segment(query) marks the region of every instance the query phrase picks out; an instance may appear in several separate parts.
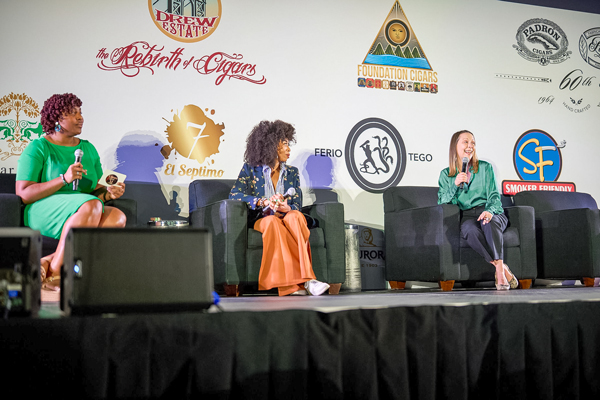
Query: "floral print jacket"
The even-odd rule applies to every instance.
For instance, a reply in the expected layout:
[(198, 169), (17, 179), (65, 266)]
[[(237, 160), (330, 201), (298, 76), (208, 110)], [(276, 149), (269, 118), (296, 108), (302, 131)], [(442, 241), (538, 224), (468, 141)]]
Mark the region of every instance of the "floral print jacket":
[[(263, 172), (263, 166), (252, 166), (246, 163), (243, 166), (229, 196), (230, 199), (242, 201), (246, 202), (252, 210), (256, 210), (256, 204), (258, 200), (265, 197), (265, 180)], [(296, 193), (288, 202), (292, 210), (300, 210), (302, 203), (302, 193), (300, 187), (300, 183), (299, 170), (295, 167), (286, 165), (286, 169), (283, 177), (285, 193), (291, 187), (295, 188)]]

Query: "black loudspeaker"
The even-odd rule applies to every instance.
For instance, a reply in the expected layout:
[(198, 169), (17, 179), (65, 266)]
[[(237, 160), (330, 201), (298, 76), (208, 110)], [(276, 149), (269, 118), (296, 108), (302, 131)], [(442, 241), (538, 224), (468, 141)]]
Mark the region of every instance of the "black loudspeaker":
[(0, 310), (2, 317), (15, 316), (37, 316), (41, 305), (41, 297), (40, 265), (42, 242), (42, 238), (39, 232), (28, 228), (0, 228)]
[(67, 235), (61, 283), (61, 309), (68, 315), (98, 314), (140, 312), (187, 311), (207, 309), (213, 302), (213, 281), (212, 242), (210, 233), (206, 229), (186, 228), (161, 229), (155, 228), (124, 228), (120, 229), (74, 228)]

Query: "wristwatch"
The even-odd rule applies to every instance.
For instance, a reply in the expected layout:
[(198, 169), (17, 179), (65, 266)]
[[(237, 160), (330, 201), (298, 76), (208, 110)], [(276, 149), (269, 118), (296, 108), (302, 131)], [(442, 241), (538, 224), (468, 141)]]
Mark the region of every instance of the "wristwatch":
[(64, 175), (65, 174), (60, 174), (60, 176), (63, 182), (63, 185), (66, 186), (68, 185), (68, 183), (65, 178)]

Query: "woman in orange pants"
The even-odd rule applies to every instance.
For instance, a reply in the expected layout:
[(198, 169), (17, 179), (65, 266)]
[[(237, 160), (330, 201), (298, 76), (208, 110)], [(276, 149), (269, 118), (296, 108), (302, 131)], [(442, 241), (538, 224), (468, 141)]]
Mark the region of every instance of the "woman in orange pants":
[(310, 247), (308, 240), (310, 233), (304, 216), (300, 211), (302, 203), (302, 195), (298, 168), (285, 164), (290, 155), (290, 143), (295, 143), (295, 129), (291, 124), (278, 120), (273, 122), (263, 121), (254, 127), (246, 140), (247, 144), (244, 159), (245, 163), (230, 193), (229, 198), (246, 202), (250, 206), (249, 225), (263, 234), (263, 253), (259, 278), (259, 290), (267, 290), (277, 287), (280, 296), (292, 294), (303, 294), (320, 295), (329, 288), (329, 284), (317, 281), (312, 266)]

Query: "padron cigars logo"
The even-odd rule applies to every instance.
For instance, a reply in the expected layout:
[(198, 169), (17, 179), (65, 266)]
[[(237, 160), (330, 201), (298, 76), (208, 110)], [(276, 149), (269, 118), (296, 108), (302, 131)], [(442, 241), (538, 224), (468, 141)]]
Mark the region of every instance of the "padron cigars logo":
[(562, 140), (560, 145), (556, 142), (552, 136), (546, 132), (538, 129), (533, 129), (522, 134), (516, 142), (513, 153), (513, 160), (515, 169), (519, 177), (523, 181), (503, 181), (502, 186), (504, 195), (513, 195), (522, 191), (563, 191), (574, 192), (576, 188), (574, 183), (570, 182), (557, 182), (562, 170), (562, 156), (561, 149), (566, 146), (566, 141)]
[(518, 28), (516, 36), (517, 45), (512, 45), (517, 51), (520, 56), (529, 61), (536, 62), (543, 66), (550, 64), (560, 63), (566, 60), (572, 52), (568, 50), (568, 42), (566, 34), (558, 25), (551, 21), (540, 18), (535, 18), (525, 22)]
[[(207, 109), (203, 110), (195, 105), (186, 105), (180, 112), (173, 115), (173, 119), (166, 128), (167, 140), (169, 144), (164, 146), (161, 150), (163, 157), (169, 161), (164, 167), (162, 172), (166, 176), (178, 176), (191, 181), (199, 177), (217, 178), (223, 176), (224, 170), (216, 168), (213, 156), (219, 153), (219, 147), (223, 140), (225, 125), (216, 123), (206, 115)], [(210, 114), (214, 115), (215, 111), (211, 109)]]
[(367, 118), (357, 123), (350, 132), (347, 138), (345, 150), (346, 166), (352, 178), (358, 186), (367, 191), (375, 193), (379, 193), (390, 187), (396, 186), (403, 177), (406, 165), (406, 152), (403, 140), (396, 128), (390, 122), (377, 118)]
[(208, 38), (216, 29), (219, 24), (221, 17), (221, 0), (148, 0), (148, 7), (153, 21), (160, 31), (172, 39), (182, 42), (197, 42)]
[(580, 53), (585, 62), (594, 67), (600, 69), (600, 27), (595, 27), (597, 28), (592, 28), (586, 31), (581, 35), (579, 43), (579, 47)]
[(395, 1), (393, 6), (378, 33), (362, 64), (358, 65), (358, 86), (362, 88), (371, 88), (436, 94), (438, 90), (438, 82), (437, 73), (433, 71), (431, 66), (399, 2)]
[[(22, 117), (27, 117), (31, 119), (37, 118), (40, 116), (38, 103), (25, 94), (17, 94), (11, 93), (0, 98), (0, 118), (14, 115), (15, 119), (9, 118), (0, 121), (0, 162), (6, 161), (12, 157), (19, 157), (27, 145), (33, 140), (42, 136), (43, 132), (41, 124), (36, 121), (30, 121)], [(16, 165), (12, 166), (0, 165), (0, 173), (14, 173), (16, 169)]]

